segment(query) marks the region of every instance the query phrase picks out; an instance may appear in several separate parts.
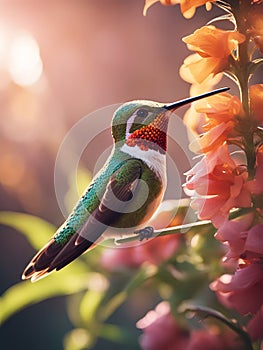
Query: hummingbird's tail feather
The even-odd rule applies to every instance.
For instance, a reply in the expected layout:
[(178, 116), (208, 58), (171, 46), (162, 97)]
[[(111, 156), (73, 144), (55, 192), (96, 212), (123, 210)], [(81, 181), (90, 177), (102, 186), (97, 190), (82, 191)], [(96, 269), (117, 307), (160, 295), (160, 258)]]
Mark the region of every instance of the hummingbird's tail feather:
[(49, 268), (50, 264), (58, 254), (63, 247), (60, 243), (58, 243), (52, 238), (32, 259), (25, 269), (22, 276), (22, 279), (27, 279), (32, 278), (37, 275), (43, 274), (43, 271), (45, 271)]
[(47, 271), (47, 269), (44, 270), (40, 271), (35, 273), (31, 278), (31, 282), (35, 282), (45, 277), (51, 273)]
[(31, 279), (32, 283), (48, 275), (54, 270), (59, 270), (68, 264), (86, 251), (95, 247), (95, 243), (88, 240), (76, 233), (72, 237), (66, 245), (63, 245), (55, 241), (54, 237), (36, 254), (23, 272), (22, 279)]
[(96, 245), (94, 242), (90, 241), (76, 233), (75, 233), (69, 241), (63, 248), (51, 263), (48, 269), (48, 273), (55, 269), (58, 270), (62, 269), (64, 267), (88, 250), (93, 249)]

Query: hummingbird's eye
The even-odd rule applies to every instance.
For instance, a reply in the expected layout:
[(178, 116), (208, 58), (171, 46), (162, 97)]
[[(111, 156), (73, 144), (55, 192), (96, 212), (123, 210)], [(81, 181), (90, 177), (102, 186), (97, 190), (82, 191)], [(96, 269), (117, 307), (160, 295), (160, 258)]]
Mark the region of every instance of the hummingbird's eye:
[(137, 116), (141, 118), (143, 118), (147, 117), (148, 113), (149, 113), (148, 110), (144, 109), (139, 109), (136, 113)]

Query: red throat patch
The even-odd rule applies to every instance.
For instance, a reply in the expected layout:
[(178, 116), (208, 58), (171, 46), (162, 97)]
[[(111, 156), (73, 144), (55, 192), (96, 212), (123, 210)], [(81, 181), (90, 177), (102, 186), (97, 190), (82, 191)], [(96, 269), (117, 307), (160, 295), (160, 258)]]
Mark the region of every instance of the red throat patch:
[(138, 129), (132, 133), (126, 141), (126, 144), (131, 147), (138, 146), (141, 150), (146, 151), (149, 149), (153, 149), (165, 154), (167, 146), (167, 130), (169, 117), (164, 113), (158, 116), (153, 122)]

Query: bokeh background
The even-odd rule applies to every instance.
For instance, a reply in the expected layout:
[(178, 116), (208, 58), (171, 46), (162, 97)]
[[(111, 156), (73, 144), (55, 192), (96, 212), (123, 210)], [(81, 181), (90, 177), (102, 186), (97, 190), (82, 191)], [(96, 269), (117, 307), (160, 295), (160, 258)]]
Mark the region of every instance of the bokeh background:
[[(72, 126), (84, 116), (102, 107), (135, 99), (149, 99), (164, 102), (187, 97), (189, 86), (179, 78), (179, 67), (189, 52), (181, 38), (207, 22), (211, 16), (202, 8), (198, 9), (194, 22), (183, 19), (178, 7), (165, 7), (158, 4), (149, 9), (147, 16), (142, 16), (144, 0), (51, 0), (0, 0), (0, 203), (0, 210), (24, 212), (39, 216), (57, 226), (64, 220), (56, 199), (54, 185), (54, 167), (58, 150), (63, 139)], [(66, 311), (64, 298), (53, 298), (21, 311), (5, 323), (0, 330), (1, 349), (63, 349), (62, 338), (72, 327)], [(33, 249), (19, 232), (5, 226), (0, 226), (0, 290), (1, 294), (12, 285), (18, 282), (25, 265), (34, 253)], [(92, 171), (104, 147), (111, 144), (110, 130), (96, 139), (85, 153), (83, 168)], [(174, 155), (181, 175), (188, 167), (187, 159), (177, 154), (176, 148), (169, 153)], [(117, 315), (123, 322), (135, 316), (127, 309)], [(166, 198), (173, 198), (175, 185), (170, 178), (171, 185), (166, 194)], [(105, 349), (105, 344), (99, 342), (94, 349)]]

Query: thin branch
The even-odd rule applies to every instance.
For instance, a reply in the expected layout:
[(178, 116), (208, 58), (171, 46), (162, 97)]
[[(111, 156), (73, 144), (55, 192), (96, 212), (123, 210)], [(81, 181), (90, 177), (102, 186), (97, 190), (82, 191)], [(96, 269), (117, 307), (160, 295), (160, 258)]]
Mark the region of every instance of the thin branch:
[[(164, 236), (172, 234), (184, 234), (188, 232), (191, 229), (199, 227), (203, 227), (212, 226), (212, 224), (210, 220), (205, 220), (203, 221), (199, 221), (192, 223), (175, 226), (162, 229), (154, 230), (153, 236), (151, 237), (157, 237)], [(116, 240), (116, 244), (122, 244), (134, 241), (140, 240), (141, 236), (137, 234), (134, 234), (136, 235), (127, 238)]]
[[(213, 223), (209, 220), (202, 220), (204, 221), (199, 221), (191, 223), (160, 229), (156, 230), (154, 230), (152, 237), (157, 237), (164, 236), (172, 234), (186, 234), (190, 229), (209, 227), (209, 226), (215, 230), (216, 230), (212, 224)], [(248, 208), (241, 208), (232, 210), (229, 216), (229, 220), (232, 220), (238, 217), (246, 214), (254, 210), (253, 206)], [(135, 235), (126, 238), (115, 240), (115, 244), (122, 244), (140, 240), (141, 236), (137, 234), (133, 234)]]

